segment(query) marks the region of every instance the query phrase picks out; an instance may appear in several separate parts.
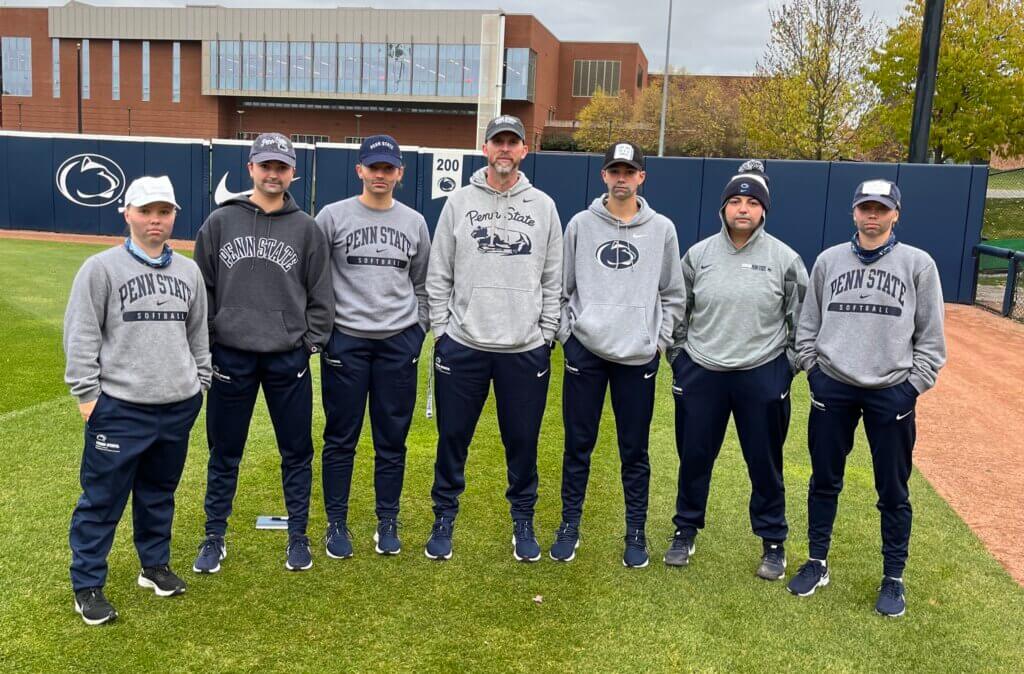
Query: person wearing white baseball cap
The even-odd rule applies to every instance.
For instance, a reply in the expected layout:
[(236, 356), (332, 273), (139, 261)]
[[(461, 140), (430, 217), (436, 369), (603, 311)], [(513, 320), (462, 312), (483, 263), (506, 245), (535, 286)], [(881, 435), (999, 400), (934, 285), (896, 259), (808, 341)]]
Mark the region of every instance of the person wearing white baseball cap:
[(133, 497), (134, 540), (142, 568), (136, 583), (164, 598), (183, 593), (187, 586), (169, 567), (174, 495), (183, 470), (191, 430), (211, 380), (205, 285), (197, 264), (167, 246), (179, 207), (169, 178), (145, 176), (134, 181), (126, 192), (123, 213), (130, 232), (124, 244), (90, 257), (75, 276), (64, 321), (65, 379), (85, 421), (85, 443), (80, 472), (82, 492), (71, 519), (69, 538), (72, 552), (71, 575), (76, 610), (89, 626), (116, 620), (117, 612), (103, 594), (107, 573), (107, 556), (129, 494)]

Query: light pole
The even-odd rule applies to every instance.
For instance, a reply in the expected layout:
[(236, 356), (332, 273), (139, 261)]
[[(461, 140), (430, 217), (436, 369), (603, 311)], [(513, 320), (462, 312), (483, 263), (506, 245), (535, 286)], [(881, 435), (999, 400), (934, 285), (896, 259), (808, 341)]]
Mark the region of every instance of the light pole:
[(77, 42), (76, 47), (77, 97), (77, 130), (78, 134), (82, 134), (83, 130), (82, 109), (82, 73), (81, 50), (81, 42)]
[(661, 109), (661, 116), (659, 132), (659, 137), (658, 156), (664, 156), (664, 148), (669, 84), (669, 55), (671, 39), (672, 6), (673, 2), (669, 0), (669, 7), (667, 27), (665, 62), (663, 78), (663, 87)]
[(128, 122), (128, 136), (132, 136), (132, 109), (130, 106), (127, 108)]
[(356, 122), (356, 134), (357, 142), (361, 142), (361, 135), (360, 130), (362, 114), (356, 113), (354, 115)]
[(912, 163), (925, 163), (927, 159), (932, 108), (936, 82), (937, 66), (939, 54), (944, 7), (944, 0), (926, 0), (924, 12), (921, 42), (915, 93), (915, 101), (912, 121), (909, 160)]
[(18, 103), (18, 127), (19, 131), (22, 130), (22, 103)]
[(243, 132), (244, 134), (243, 128), (242, 117), (245, 111), (241, 109), (236, 110), (238, 117), (238, 126), (237, 135), (238, 139), (244, 139)]

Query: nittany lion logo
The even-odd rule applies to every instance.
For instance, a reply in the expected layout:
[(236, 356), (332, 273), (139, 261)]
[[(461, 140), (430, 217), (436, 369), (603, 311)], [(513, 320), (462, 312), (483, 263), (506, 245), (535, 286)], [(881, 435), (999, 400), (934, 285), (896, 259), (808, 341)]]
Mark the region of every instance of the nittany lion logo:
[(639, 252), (637, 248), (626, 240), (612, 240), (602, 244), (597, 248), (596, 257), (601, 264), (611, 269), (625, 269), (631, 267), (639, 261)]
[(439, 180), (438, 185), (439, 189), (445, 192), (450, 192), (454, 190), (457, 186), (455, 182), (452, 178), (448, 177), (444, 177)]
[(116, 202), (122, 195), (125, 188), (125, 176), (119, 165), (110, 158), (96, 154), (79, 154), (66, 159), (57, 170), (55, 178), (58, 191), (67, 199), (77, 205), (89, 207), (101, 207)]

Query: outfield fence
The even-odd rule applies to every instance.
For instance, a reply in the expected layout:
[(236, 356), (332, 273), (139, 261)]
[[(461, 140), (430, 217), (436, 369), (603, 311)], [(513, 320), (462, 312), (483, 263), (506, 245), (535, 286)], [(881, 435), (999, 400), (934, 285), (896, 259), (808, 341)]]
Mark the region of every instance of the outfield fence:
[(989, 173), (985, 204), (985, 212), (982, 230), (982, 245), (975, 246), (975, 289), (973, 302), (987, 310), (1024, 322), (1024, 289), (1020, 280), (1021, 269), (1024, 264), (1024, 168), (1005, 171), (994, 170)]
[[(249, 143), (243, 141), (149, 138), (0, 131), (0, 228), (115, 235), (124, 234), (124, 220), (118, 211), (127, 182), (140, 175), (170, 175), (182, 208), (175, 223), (174, 238), (193, 239), (208, 214), (224, 196), (251, 188), (246, 167)], [(851, 199), (858, 182), (872, 178), (893, 179), (901, 189), (904, 207), (898, 230), (900, 241), (925, 249), (937, 262), (945, 300), (964, 303), (974, 302), (978, 272), (973, 250), (981, 238), (988, 174), (986, 166), (973, 166), (765, 160), (773, 197), (766, 228), (800, 254), (809, 269), (822, 249), (849, 240), (853, 233)], [(740, 159), (672, 157), (649, 157), (643, 193), (655, 209), (674, 221), (682, 250), (719, 230), (720, 191), (741, 165)], [(480, 152), (451, 149), (406, 147), (403, 152), (406, 171), (395, 198), (422, 213), (432, 231), (448, 193), (469, 181), (471, 173), (485, 164)], [(528, 154), (521, 167), (530, 180), (553, 198), (564, 226), (570, 218), (606, 190), (600, 178), (601, 155), (540, 152)], [(359, 194), (362, 186), (354, 172), (358, 146), (326, 143), (313, 145), (297, 144), (297, 177), (290, 190), (299, 206), (311, 213), (329, 202)]]

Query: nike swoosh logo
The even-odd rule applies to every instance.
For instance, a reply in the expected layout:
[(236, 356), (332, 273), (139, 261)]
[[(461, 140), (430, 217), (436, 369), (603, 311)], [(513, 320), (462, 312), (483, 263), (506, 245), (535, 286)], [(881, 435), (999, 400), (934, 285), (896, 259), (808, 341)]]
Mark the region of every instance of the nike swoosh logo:
[(913, 413), (913, 410), (912, 410), (905, 413), (896, 415), (896, 420), (898, 421), (903, 419)]
[(859, 295), (859, 299), (865, 299), (869, 297), (871, 295), (867, 294), (862, 294), (864, 295)]
[(649, 379), (656, 375), (658, 373), (654, 372), (645, 372), (643, 376), (644, 379)]
[(713, 265), (704, 265), (702, 264), (700, 268), (703, 270), (704, 269), (710, 268)]
[(647, 236), (647, 234), (633, 234), (633, 238), (643, 238)]
[(579, 369), (570, 365), (567, 363), (565, 367), (570, 373), (575, 374), (579, 374)]
[(524, 203), (530, 203), (535, 200), (533, 199), (525, 199), (524, 197), (523, 202)]
[(415, 357), (412, 359), (412, 363), (414, 364), (418, 362), (418, 358), (420, 357)]
[(297, 378), (302, 378), (308, 370), (308, 368), (306, 368), (299, 373), (297, 374)]
[[(231, 199), (239, 197), (248, 197), (253, 193), (253, 189), (246, 190), (235, 193), (227, 189), (226, 183), (229, 172), (225, 172), (220, 180), (214, 193), (214, 200), (217, 205), (221, 205)], [(295, 177), (292, 182), (298, 181), (302, 177)]]
[(550, 368), (549, 368), (539, 372), (538, 372), (536, 376), (539, 378), (545, 376), (543, 375), (547, 374)]
[(377, 254), (382, 253), (386, 251), (386, 248), (380, 248), (375, 251)]
[(780, 400), (783, 400), (787, 398), (790, 392), (790, 391), (787, 390), (780, 395)]
[(159, 306), (161, 306), (167, 303), (170, 300), (164, 299), (166, 300), (157, 301), (156, 305)]

